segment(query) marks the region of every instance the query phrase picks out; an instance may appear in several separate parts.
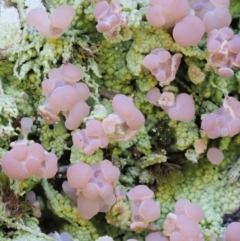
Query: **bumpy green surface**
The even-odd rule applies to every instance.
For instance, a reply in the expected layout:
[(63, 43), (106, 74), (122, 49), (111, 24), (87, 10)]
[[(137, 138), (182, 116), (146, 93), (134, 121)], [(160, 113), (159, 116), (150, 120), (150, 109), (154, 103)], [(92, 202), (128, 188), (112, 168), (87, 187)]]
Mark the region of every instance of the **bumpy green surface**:
[[(13, 0), (20, 15), (21, 30), (14, 28), (14, 21), (0, 20), (0, 46), (6, 46), (0, 52), (0, 156), (10, 148), (10, 143), (16, 140), (19, 133), (19, 120), (26, 116), (35, 118), (34, 125), (28, 139), (41, 143), (46, 150), (55, 152), (59, 159), (59, 167), (80, 161), (90, 164), (99, 162), (106, 157), (122, 170), (119, 183), (125, 191), (140, 183), (145, 184), (154, 190), (156, 199), (161, 203), (161, 217), (155, 223), (154, 229), (160, 230), (166, 215), (173, 210), (173, 204), (179, 198), (186, 198), (202, 206), (206, 217), (200, 224), (206, 241), (211, 240), (215, 232), (219, 240), (224, 230), (222, 223), (224, 214), (233, 212), (240, 207), (240, 190), (238, 186), (240, 148), (240, 135), (230, 138), (208, 140), (200, 130), (201, 116), (219, 108), (225, 95), (230, 95), (240, 99), (240, 71), (236, 70), (232, 78), (222, 79), (206, 64), (207, 52), (204, 45), (205, 39), (198, 46), (185, 48), (178, 46), (164, 29), (151, 27), (146, 21), (144, 15), (148, 1), (135, 0), (137, 1), (119, 0), (129, 18), (129, 24), (113, 40), (97, 32), (95, 28), (96, 23), (93, 12), (96, 1), (80, 0), (50, 0), (43, 3), (39, 0), (26, 1), (22, 0)], [(136, 106), (145, 116), (146, 122), (133, 140), (125, 142), (112, 141), (106, 149), (97, 151), (93, 156), (87, 156), (72, 146), (71, 133), (65, 129), (63, 119), (57, 124), (49, 126), (43, 122), (37, 113), (37, 108), (43, 98), (40, 84), (51, 68), (58, 67), (65, 62), (72, 62), (84, 71), (83, 81), (90, 87), (91, 97), (87, 102), (91, 107), (91, 117), (102, 121), (111, 111), (111, 91), (128, 95), (132, 97)], [(29, 241), (53, 240), (45, 234), (55, 230), (59, 232), (66, 231), (72, 234), (75, 241), (96, 241), (100, 236), (109, 235), (116, 241), (122, 241), (133, 238), (143, 241), (150, 229), (142, 233), (135, 233), (130, 230), (131, 217), (129, 200), (118, 201), (106, 215), (100, 214), (89, 221), (85, 221), (78, 215), (77, 208), (62, 192), (61, 185), (66, 178), (64, 174), (51, 180), (37, 180), (33, 178), (20, 182), (11, 180), (10, 189), (21, 197), (19, 203), (24, 203), (22, 196), (28, 191), (32, 189), (41, 197), (43, 217), (38, 220), (33, 217), (31, 210), (26, 211), (19, 217), (9, 211), (5, 203), (0, 202), (2, 213), (0, 219), (0, 240)], [(193, 96), (197, 113), (195, 119), (188, 123), (184, 123), (170, 120), (165, 112), (147, 102), (146, 92), (158, 84), (154, 77), (142, 67), (143, 57), (155, 48), (164, 48), (172, 53), (182, 53), (183, 58), (175, 80), (164, 89), (175, 94), (188, 93)], [(48, 40), (41, 36), (26, 24), (26, 7), (46, 7), (50, 13), (56, 7), (63, 4), (73, 5), (77, 13), (69, 30), (58, 40)], [(225, 159), (219, 167), (214, 166), (206, 160), (205, 153), (197, 155), (194, 150), (194, 142), (200, 138), (205, 139), (209, 147), (217, 147), (224, 151)], [(239, 32), (239, 0), (232, 0), (230, 10), (234, 18), (234, 32)], [(15, 34), (20, 34), (21, 40), (13, 42)], [(2, 34), (8, 36), (8, 44), (2, 40)], [(83, 123), (79, 128), (85, 128)], [(1, 194), (4, 192), (3, 184)]]

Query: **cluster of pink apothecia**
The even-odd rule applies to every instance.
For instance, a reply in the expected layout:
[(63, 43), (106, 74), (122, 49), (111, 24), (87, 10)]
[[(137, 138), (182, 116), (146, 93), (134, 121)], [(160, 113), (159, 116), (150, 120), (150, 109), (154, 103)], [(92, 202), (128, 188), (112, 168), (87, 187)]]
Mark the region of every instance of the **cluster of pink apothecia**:
[[(216, 68), (220, 77), (229, 77), (233, 75), (233, 69), (240, 66), (240, 51), (239, 47), (240, 39), (238, 35), (234, 35), (232, 30), (228, 27), (231, 21), (231, 16), (228, 9), (229, 0), (222, 1), (218, 0), (205, 1), (201, 0), (194, 1), (190, 4), (188, 0), (179, 0), (173, 9), (172, 5), (177, 1), (170, 0), (150, 0), (151, 5), (146, 12), (146, 18), (153, 27), (173, 28), (172, 34), (176, 43), (184, 47), (196, 45), (201, 39), (204, 33), (208, 33), (207, 48), (210, 53), (208, 60), (211, 65)], [(90, 94), (88, 86), (83, 83), (77, 83), (83, 76), (81, 70), (75, 65), (68, 63), (49, 72), (48, 79), (43, 80), (42, 88), (45, 100), (37, 111), (48, 124), (58, 123), (60, 112), (66, 118), (65, 125), (68, 130), (76, 130), (89, 114), (90, 108), (86, 102)], [(86, 219), (89, 219), (98, 213), (108, 211), (117, 200), (114, 190), (120, 174), (119, 169), (108, 160), (104, 160), (100, 164), (88, 165), (82, 162), (73, 165), (68, 168), (68, 182), (64, 183), (63, 188), (67, 196), (77, 204), (80, 215)], [(75, 147), (82, 149), (85, 154), (92, 155), (98, 148), (104, 148), (108, 145), (110, 137), (120, 141), (132, 139), (145, 121), (144, 117), (140, 111), (136, 109), (132, 99), (124, 95), (118, 94), (112, 100), (113, 113), (103, 120), (87, 120), (85, 129), (73, 133), (73, 143)], [(3, 155), (1, 163), (4, 172), (11, 178), (19, 180), (28, 178), (33, 175), (39, 178), (51, 178), (57, 173), (57, 158), (55, 154), (46, 152), (40, 144), (36, 143), (31, 144), (16, 142), (12, 149)], [(27, 23), (34, 26), (42, 36), (52, 39), (60, 37), (69, 27), (76, 13), (72, 6), (62, 5), (56, 9), (49, 15), (44, 9), (38, 8), (31, 10), (27, 15)], [(202, 129), (212, 139), (221, 136), (234, 136), (240, 132), (240, 123), (237, 113), (239, 102), (231, 97), (227, 97), (224, 101), (223, 107), (216, 112), (208, 115), (202, 120)], [(169, 92), (160, 93), (159, 88), (154, 88), (147, 93), (147, 98), (149, 102), (162, 108), (171, 119), (186, 122), (191, 121), (195, 115), (194, 102), (192, 96), (185, 93), (179, 94), (176, 100), (173, 94)], [(188, 238), (198, 241), (202, 239), (197, 223), (203, 218), (202, 210), (197, 205), (186, 203), (180, 212), (177, 208), (182, 199), (176, 204), (175, 229), (171, 230), (167, 219), (164, 226), (169, 235), (170, 241), (181, 240)], [(129, 191), (127, 195), (131, 203), (132, 219), (132, 228), (147, 225), (158, 218), (160, 214), (160, 209), (157, 203), (153, 201), (153, 192), (145, 186), (141, 185)], [(182, 55), (178, 54), (172, 55), (168, 51), (158, 48), (145, 57), (143, 64), (158, 80), (161, 87), (167, 85), (174, 80)], [(113, 37), (124, 27), (128, 24), (127, 16), (122, 13), (122, 6), (114, 0), (110, 3), (101, 0), (95, 7), (94, 15), (98, 22), (97, 30), (102, 33), (106, 32)], [(168, 240), (168, 238), (159, 231), (148, 235), (146, 240)], [(222, 153), (210, 147), (207, 155), (209, 159), (219, 159), (223, 159)], [(232, 234), (236, 228), (234, 223), (226, 230), (226, 236)], [(193, 227), (190, 232), (183, 224)], [(190, 13), (194, 10), (194, 15)], [(231, 240), (230, 236), (226, 240)]]
[[(49, 71), (48, 77), (42, 81), (42, 91), (45, 98), (43, 102), (38, 108), (38, 112), (46, 123), (53, 124), (58, 122), (60, 113), (66, 118), (65, 127), (70, 130), (75, 130), (89, 114), (90, 108), (86, 102), (90, 93), (88, 86), (84, 83), (77, 82), (83, 77), (82, 71), (75, 65), (68, 63)], [(109, 210), (116, 201), (115, 189), (120, 173), (119, 169), (113, 165), (110, 161), (105, 160), (98, 164), (90, 166), (80, 161), (76, 164), (69, 167), (67, 171), (67, 177), (68, 181), (63, 183), (63, 188), (67, 196), (73, 200), (78, 207), (79, 214), (86, 219), (90, 219), (99, 212), (105, 212)], [(108, 135), (119, 140), (129, 140), (133, 138), (140, 127), (144, 125), (145, 119), (141, 112), (135, 107), (132, 99), (124, 95), (118, 94), (113, 98), (112, 103), (114, 112), (102, 121), (95, 120), (91, 119), (86, 121), (86, 128), (74, 133), (73, 136), (73, 142), (74, 146), (81, 149), (88, 155), (92, 155), (99, 147), (104, 149), (108, 144)], [(12, 179), (22, 180), (34, 176), (38, 178), (50, 178), (54, 177), (58, 169), (56, 154), (46, 152), (40, 144), (36, 143), (28, 144), (27, 136), (31, 129), (33, 122), (32, 118), (22, 118), (26, 121), (21, 121), (21, 129), (26, 139), (15, 142), (13, 148), (3, 155), (1, 163), (4, 173)], [(35, 209), (35, 199), (29, 196), (29, 201)]]
[(112, 164), (109, 160), (104, 160), (98, 164), (89, 165), (82, 162), (79, 162), (69, 167), (67, 171), (67, 177), (68, 181), (63, 182), (63, 189), (65, 193), (73, 202), (77, 204), (80, 216), (87, 220), (92, 218), (94, 216), (99, 212), (106, 212), (110, 210), (112, 206), (116, 201), (114, 189), (118, 181), (120, 174), (119, 169)]

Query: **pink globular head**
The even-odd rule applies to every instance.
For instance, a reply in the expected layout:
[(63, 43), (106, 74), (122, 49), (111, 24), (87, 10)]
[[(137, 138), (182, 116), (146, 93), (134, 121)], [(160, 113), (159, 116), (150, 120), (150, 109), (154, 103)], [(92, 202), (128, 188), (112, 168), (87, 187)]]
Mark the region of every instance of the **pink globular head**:
[(236, 54), (240, 53), (240, 37), (238, 36), (235, 37), (235, 35), (233, 39), (229, 41), (228, 47), (231, 52)]
[(232, 119), (228, 124), (228, 126), (229, 136), (233, 136), (238, 134), (240, 131), (240, 119), (236, 118), (234, 119)]
[(50, 79), (56, 82), (61, 81), (63, 78), (61, 68), (54, 68), (50, 70), (48, 74), (49, 79)]
[(74, 9), (70, 6), (66, 5), (62, 5), (57, 8), (48, 16), (48, 14), (44, 9), (38, 8), (33, 9), (28, 12), (26, 21), (29, 25), (33, 25), (39, 32), (42, 36), (52, 39), (55, 39), (59, 37), (66, 31), (75, 15), (76, 14)]
[(160, 209), (157, 203), (152, 200), (153, 199), (149, 199), (147, 200), (146, 200), (141, 203), (139, 208), (139, 212), (144, 219), (145, 220), (148, 222), (152, 222), (156, 220), (160, 217)]
[(177, 22), (173, 30), (173, 37), (176, 43), (184, 47), (193, 46), (199, 43), (205, 31), (203, 21), (197, 17), (193, 15), (188, 15), (185, 17)]
[(56, 85), (56, 82), (54, 80), (50, 79), (46, 79), (42, 81), (41, 85), (43, 94), (47, 97), (54, 89)]
[(226, 229), (225, 234), (225, 241), (239, 241), (240, 233), (240, 223), (238, 222), (233, 222), (229, 224)]
[(108, 160), (103, 160), (101, 163), (100, 168), (101, 166), (101, 170), (103, 174), (103, 176), (107, 181), (111, 183), (115, 183), (118, 179), (120, 175), (120, 173), (119, 168), (115, 166)]
[(92, 173), (91, 167), (88, 165), (82, 162), (79, 162), (69, 167), (67, 171), (67, 175), (68, 183), (71, 187), (76, 188), (82, 189), (89, 181)]
[(78, 95), (77, 91), (75, 87), (68, 85), (64, 85), (66, 86), (60, 86), (53, 90), (49, 98), (49, 102), (52, 107), (57, 110), (62, 111), (66, 111), (71, 109), (77, 101), (78, 99)]
[[(13, 179), (20, 180), (21, 180), (25, 179), (29, 177), (29, 173), (23, 168), (22, 163), (17, 160), (13, 158), (10, 152), (6, 152), (3, 156), (1, 161), (2, 171), (9, 177)], [(19, 147), (18, 151), (20, 155), (21, 153), (21, 149)]]
[(178, 231), (175, 231), (171, 233), (169, 239), (170, 237), (170, 241), (185, 241), (185, 237)]
[(57, 172), (58, 170), (57, 161), (58, 161), (57, 157), (54, 153), (50, 152), (51, 153), (46, 154), (45, 164), (45, 168), (43, 176), (46, 178), (53, 178)]
[(188, 0), (177, 0), (179, 1), (171, 0), (161, 0), (161, 6), (163, 13), (166, 17), (171, 19), (176, 20), (180, 19), (188, 15), (190, 10), (189, 4)]
[(88, 120), (86, 123), (86, 134), (90, 137), (101, 137), (99, 136), (103, 135), (103, 130), (102, 123), (100, 121), (96, 120)]
[(225, 66), (227, 67), (222, 67), (218, 69), (218, 73), (220, 77), (225, 78), (229, 78), (233, 76), (234, 74), (233, 70), (229, 67)]
[(215, 7), (226, 6), (224, 7), (229, 7), (230, 3), (230, 0), (211, 0), (211, 1), (214, 5)]
[(78, 101), (68, 112), (64, 114), (66, 118), (65, 125), (65, 127), (69, 130), (73, 130), (77, 129), (82, 122), (85, 117), (87, 117), (90, 111), (90, 107), (85, 103), (87, 102), (82, 101)]
[(108, 1), (102, 1), (100, 2), (95, 6), (94, 11), (94, 17), (98, 20), (100, 20), (106, 16), (107, 14), (111, 9), (110, 5), (106, 2)]
[(157, 55), (158, 60), (160, 63), (164, 63), (168, 61), (171, 57), (171, 56), (170, 52), (160, 48), (161, 49), (156, 49), (152, 51), (154, 54), (155, 50)]
[(38, 159), (33, 157), (29, 157), (26, 161), (25, 163), (25, 167), (28, 173), (32, 173), (30, 174), (34, 175), (38, 177), (41, 177), (42, 175), (41, 165), (41, 161)]
[(75, 16), (76, 14), (76, 12), (71, 6), (67, 5), (62, 5), (58, 7), (50, 14), (49, 18), (51, 22), (51, 25), (60, 29), (66, 29), (70, 26), (71, 22)]
[(119, 177), (120, 173), (118, 168), (113, 166), (111, 162), (107, 160), (103, 160), (100, 164), (94, 164), (91, 166), (84, 163), (80, 162), (69, 167), (67, 173), (68, 182), (63, 186), (67, 196), (73, 200), (77, 202), (78, 210), (80, 216), (87, 220), (92, 218), (94, 216), (99, 212), (105, 212), (109, 211), (111, 207), (116, 201), (116, 197), (114, 193), (114, 186), (117, 181)]
[(215, 40), (212, 40), (208, 41), (207, 46), (208, 51), (211, 52), (215, 52), (219, 51), (221, 47), (221, 43), (217, 40), (213, 39)]
[[(219, 35), (225, 40), (229, 40), (233, 38), (234, 38), (234, 32), (231, 28), (227, 27), (222, 27), (224, 28), (220, 28), (218, 31), (219, 31)], [(213, 30), (211, 31), (216, 31), (216, 30), (217, 29)]]
[(62, 75), (65, 81), (72, 83), (76, 82), (83, 78), (83, 74), (81, 70), (76, 66), (70, 63), (69, 63), (62, 65), (61, 68)]
[(48, 18), (48, 14), (44, 9), (40, 8), (33, 8), (35, 9), (31, 9), (27, 14), (26, 19), (27, 24), (34, 26), (38, 29), (41, 28), (49, 28), (50, 22)]
[(113, 202), (111, 205), (111, 199), (113, 192), (113, 186), (112, 184), (108, 182), (104, 182), (102, 188), (101, 186), (100, 196), (105, 200), (107, 200), (107, 203), (108, 201), (111, 206), (114, 202), (115, 204), (116, 199), (114, 195), (113, 194), (114, 200), (113, 198)]
[(85, 83), (78, 83), (77, 82), (76, 87), (78, 94), (79, 98), (84, 101), (88, 99), (90, 95), (90, 91), (88, 87)]
[(114, 194), (112, 193), (109, 197), (105, 198), (104, 199), (104, 203), (103, 203), (101, 207), (100, 205), (100, 211), (102, 212), (106, 212), (110, 210), (112, 205), (115, 204), (116, 200), (117, 200)]
[(118, 95), (115, 95), (112, 101), (112, 105), (115, 112), (121, 116), (125, 118), (130, 116), (132, 112), (135, 108), (134, 105), (133, 100), (125, 95), (121, 94), (116, 94)]
[(145, 117), (143, 115), (139, 110), (135, 109), (134, 109), (131, 114), (132, 115), (127, 118), (126, 119), (127, 126), (128, 126), (130, 130), (137, 130), (144, 125), (145, 121)]
[(206, 13), (203, 19), (204, 27), (205, 27), (205, 31), (208, 33), (213, 30), (216, 29), (220, 29), (224, 27), (228, 27), (230, 25), (232, 18), (228, 8), (224, 6), (220, 7), (218, 7), (213, 10)]
[(184, 236), (189, 239), (196, 240), (197, 240), (200, 234), (200, 229), (198, 223), (194, 221), (189, 219), (185, 219), (184, 222), (183, 221), (179, 227), (180, 233)]
[[(21, 180), (26, 179), (34, 175), (38, 178), (52, 178), (56, 174), (57, 170), (57, 162), (58, 160), (55, 154), (46, 152), (41, 145), (37, 143), (34, 143), (29, 146), (18, 144), (14, 146), (11, 150), (3, 155), (1, 163), (3, 171), (6, 175), (13, 179)], [(49, 154), (51, 157), (50, 159), (48, 158)]]
[(99, 22), (96, 26), (97, 31), (101, 33), (103, 33), (108, 31), (112, 28), (111, 27), (110, 23), (105, 21), (100, 21), (102, 22)]
[(166, 110), (170, 118), (174, 120), (178, 120), (186, 123), (190, 121), (194, 118), (195, 114), (195, 110), (194, 103), (192, 96), (189, 95), (185, 93), (180, 93), (182, 94), (178, 95), (175, 106), (172, 106)]
[(194, 220), (192, 221), (200, 222), (204, 217), (204, 212), (201, 207), (197, 204), (191, 203), (187, 203), (185, 206), (185, 214), (188, 218)]
[(45, 152), (42, 146), (43, 145), (41, 145), (38, 143), (32, 143), (28, 148), (28, 149), (32, 156), (40, 160), (41, 161), (43, 161), (45, 158)]
[(175, 210), (177, 214), (183, 214), (185, 212), (185, 208), (186, 204), (190, 203), (189, 202), (188, 200), (181, 198), (183, 199), (180, 199), (176, 202), (174, 208), (175, 206)]
[(104, 148), (107, 147), (108, 143), (109, 143), (109, 139), (108, 138), (106, 134), (105, 136), (105, 132), (103, 135), (99, 137), (100, 144), (99, 145), (100, 148)]
[(222, 151), (217, 148), (211, 147), (213, 148), (209, 148), (207, 153), (207, 157), (210, 162), (215, 165), (219, 165), (223, 160), (224, 159), (224, 155)]
[(93, 183), (87, 183), (85, 187), (84, 187), (82, 191), (83, 191), (83, 195), (87, 198), (93, 200), (91, 199), (96, 199), (100, 194), (100, 189), (97, 184)]
[(166, 21), (166, 19), (164, 15), (162, 14), (163, 12), (161, 6), (156, 5), (154, 6), (150, 6), (146, 11), (146, 18), (149, 23), (154, 27), (160, 27), (164, 25)]
[(89, 138), (88, 141), (87, 145), (83, 148), (83, 152), (87, 155), (91, 155), (96, 151), (99, 149), (100, 145), (100, 139), (98, 138)]
[(208, 114), (203, 118), (201, 125), (201, 129), (205, 132), (208, 132), (212, 130), (216, 127), (217, 123), (217, 119), (216, 114), (212, 113)]
[(153, 88), (147, 92), (146, 97), (148, 101), (152, 104), (156, 106), (158, 106), (158, 99), (160, 98), (161, 94), (159, 89), (155, 87)]
[(148, 55), (144, 58), (143, 63), (144, 67), (145, 67), (150, 70), (154, 70), (153, 69), (157, 68), (159, 63), (158, 58), (157, 56), (153, 54), (150, 54)]
[(84, 148), (87, 144), (88, 140), (86, 133), (86, 131), (84, 130), (79, 131), (75, 132), (72, 136), (73, 146), (79, 149), (80, 149)]
[(24, 145), (15, 145), (10, 151), (12, 157), (18, 161), (22, 161), (26, 160), (29, 154), (29, 150), (28, 146)]
[(138, 185), (136, 186), (130, 190), (127, 194), (130, 200), (145, 200), (150, 199), (152, 198), (154, 194), (152, 190), (151, 190), (145, 185)]

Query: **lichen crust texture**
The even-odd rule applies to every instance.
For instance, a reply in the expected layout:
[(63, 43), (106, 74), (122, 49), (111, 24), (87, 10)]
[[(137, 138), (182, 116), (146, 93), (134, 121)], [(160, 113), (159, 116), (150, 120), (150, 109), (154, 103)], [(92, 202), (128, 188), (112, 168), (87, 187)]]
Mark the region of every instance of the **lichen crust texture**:
[(0, 241), (7, 241), (219, 241), (240, 241), (240, 0), (0, 0)]

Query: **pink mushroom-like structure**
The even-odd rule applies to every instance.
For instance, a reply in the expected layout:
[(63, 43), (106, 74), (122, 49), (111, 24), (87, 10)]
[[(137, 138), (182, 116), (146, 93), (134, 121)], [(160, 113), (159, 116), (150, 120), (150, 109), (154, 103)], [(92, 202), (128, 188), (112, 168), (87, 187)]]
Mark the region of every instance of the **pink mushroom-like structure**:
[(239, 113), (240, 107), (240, 102), (233, 97), (226, 97), (223, 102), (223, 106), (216, 111), (216, 113), (211, 113), (206, 115), (203, 119), (201, 125), (202, 130), (206, 133), (210, 139), (214, 139), (220, 137), (229, 136), (231, 137), (238, 134), (240, 131), (240, 117)]
[(88, 155), (92, 155), (94, 152), (100, 148), (105, 148), (108, 144), (108, 138), (106, 134), (103, 129), (102, 124), (100, 121), (96, 120), (88, 120), (86, 123), (86, 128), (74, 133), (72, 137), (73, 143), (74, 146), (79, 149), (82, 149), (84, 153)]
[(223, 160), (224, 159), (224, 155), (222, 151), (217, 148), (212, 148), (214, 147), (210, 148), (209, 148), (207, 152), (207, 157), (210, 162), (215, 165), (219, 165)]
[(97, 120), (88, 120), (86, 123), (86, 128), (81, 130), (74, 133), (72, 137), (74, 146), (79, 149), (82, 149), (85, 154), (91, 155), (100, 148), (105, 148), (108, 144), (110, 139), (116, 141), (122, 140), (126, 141), (133, 138), (144, 123), (145, 119), (142, 113), (137, 109), (135, 107), (132, 99), (126, 96), (121, 94), (117, 94), (113, 99), (112, 104), (114, 110), (114, 114), (109, 114), (107, 118), (106, 118), (101, 122)]
[(50, 152), (50, 153), (46, 152), (41, 145), (37, 143), (34, 143), (28, 146), (21, 144), (14, 145), (12, 149), (4, 154), (1, 161), (2, 170), (7, 176), (13, 179), (20, 180), (26, 179), (34, 175), (38, 178), (50, 178), (54, 177), (57, 171), (57, 158), (55, 154)]
[(143, 66), (149, 70), (151, 71), (151, 72), (156, 78), (159, 82), (159, 85), (162, 87), (166, 85), (168, 85), (175, 79), (176, 73), (180, 64), (182, 56), (181, 54), (174, 54), (173, 56), (167, 51), (161, 48), (159, 48), (152, 50), (151, 53), (146, 56), (143, 61)]
[(120, 31), (122, 26), (126, 26), (128, 22), (126, 17), (122, 12), (121, 14), (122, 7), (118, 2), (117, 0), (114, 0), (109, 3), (106, 1), (100, 1), (95, 7), (94, 11), (94, 15), (98, 23), (96, 26), (97, 31), (101, 33), (107, 33), (109, 37), (113, 37), (117, 35)]
[(26, 22), (30, 25), (34, 26), (38, 31), (41, 35), (47, 38), (54, 39), (59, 38), (69, 27), (72, 21), (76, 14), (75, 9), (68, 5), (62, 5), (58, 7), (48, 16), (48, 14), (45, 9), (39, 8), (35, 8), (29, 11), (26, 18)]
[(203, 21), (199, 18), (193, 15), (189, 15), (190, 11), (190, 6), (188, 0), (181, 0), (177, 1), (171, 0), (150, 0), (151, 6), (147, 9), (146, 13), (146, 17), (148, 21), (152, 26), (157, 27), (163, 27), (168, 29), (173, 27), (173, 37), (176, 43), (184, 47), (192, 46), (197, 44), (201, 39), (205, 31)]
[(204, 213), (201, 207), (197, 204), (191, 203), (184, 199), (180, 199), (176, 202), (175, 207), (175, 213), (177, 214), (169, 213), (167, 216), (165, 222), (164, 220), (163, 229), (164, 229), (163, 233), (167, 236), (168, 236), (170, 241), (184, 241), (188, 240), (197, 241), (204, 241), (204, 240), (200, 232), (200, 229), (198, 223), (199, 222), (204, 218)]
[(194, 103), (192, 96), (189, 95), (185, 93), (180, 93), (182, 94), (179, 94), (174, 105), (167, 108), (167, 112), (170, 118), (174, 120), (178, 120), (186, 123), (190, 121), (194, 118), (195, 114), (195, 110)]
[(239, 241), (240, 233), (240, 223), (238, 222), (233, 222), (229, 224), (226, 229), (224, 236), (224, 241)]
[(125, 141), (130, 140), (134, 137), (140, 128), (144, 125), (145, 121), (145, 119), (143, 115), (139, 110), (135, 108), (134, 103), (132, 99), (122, 94), (118, 94), (116, 95), (115, 95), (112, 102), (112, 106), (114, 111), (114, 113), (109, 115), (109, 116), (102, 121), (102, 124), (104, 132), (110, 137), (117, 140), (121, 141)]
[(165, 29), (169, 29), (173, 28), (172, 34), (174, 39), (176, 43), (184, 47), (194, 46), (199, 43), (204, 33), (205, 32), (209, 33), (210, 31), (218, 29), (229, 26), (231, 22), (231, 15), (228, 8), (229, 6), (230, 0), (223, 1), (209, 0), (195, 0), (191, 1), (185, 0), (181, 0), (177, 1), (173, 0), (149, 0), (151, 6), (147, 9), (146, 13), (146, 17), (148, 21), (152, 26), (157, 27), (164, 27)]
[(190, 9), (189, 5), (188, 0), (181, 0), (177, 1), (171, 0), (149, 0), (151, 6), (147, 9), (146, 13), (146, 17), (148, 21), (152, 26), (156, 27), (160, 27), (162, 26), (166, 28), (174, 26), (175, 22), (176, 21), (184, 17), (189, 13)]
[(67, 177), (68, 181), (63, 183), (63, 189), (66, 195), (77, 204), (80, 216), (87, 220), (92, 218), (94, 216), (99, 212), (107, 212), (112, 206), (116, 201), (116, 197), (114, 192), (114, 188), (117, 182), (120, 175), (119, 169), (112, 164), (109, 160), (104, 160), (99, 164), (95, 164), (91, 166), (82, 162), (79, 162), (69, 167), (67, 171)]
[(218, 72), (219, 76), (223, 78), (228, 78), (234, 75), (233, 69), (239, 68), (240, 66), (240, 36), (238, 35), (234, 35), (233, 30), (229, 28), (225, 27), (220, 29), (219, 30), (215, 29), (210, 32), (209, 33), (207, 39), (207, 48), (210, 54), (209, 55), (208, 60), (209, 64), (215, 68)]
[(190, 5), (191, 7), (194, 11), (196, 16), (198, 17), (203, 21), (205, 30), (208, 33), (214, 29), (219, 29), (224, 27), (228, 27), (230, 25), (232, 18), (228, 8), (230, 4), (230, 0), (219, 1), (217, 0), (194, 0)]
[(42, 83), (42, 91), (46, 98), (44, 103), (38, 107), (38, 112), (42, 117), (46, 123), (51, 124), (58, 122), (60, 120), (58, 116), (59, 113), (62, 112), (66, 119), (65, 124), (66, 128), (70, 130), (75, 130), (82, 122), (84, 118), (88, 115), (90, 110), (89, 106), (85, 102), (88, 98), (90, 94), (89, 88), (86, 84), (82, 83), (77, 83), (83, 76), (82, 71), (76, 66), (72, 64), (68, 63), (63, 65), (59, 68), (51, 69), (48, 75), (49, 79), (45, 79)]
[(176, 43), (177, 43), (181, 46), (186, 47), (192, 46), (198, 44), (203, 36), (205, 31), (203, 22), (197, 17), (193, 15), (188, 15), (181, 19), (182, 20), (177, 21), (173, 30), (173, 37)]
[(152, 190), (151, 190), (145, 185), (139, 185), (131, 189), (127, 194), (128, 198), (130, 199), (131, 204), (132, 222), (130, 226), (131, 229), (136, 230), (143, 229), (147, 228), (148, 224), (158, 219), (160, 215), (160, 208), (158, 204), (152, 199), (154, 194)]
[(179, 94), (175, 102), (174, 94), (170, 92), (164, 92), (161, 94), (159, 89), (155, 87), (147, 92), (146, 97), (148, 101), (156, 106), (160, 106), (168, 115), (172, 120), (176, 120), (181, 121), (186, 123), (190, 121), (194, 118), (195, 114), (195, 110), (194, 103), (192, 96), (188, 95), (189, 94), (183, 93)]

